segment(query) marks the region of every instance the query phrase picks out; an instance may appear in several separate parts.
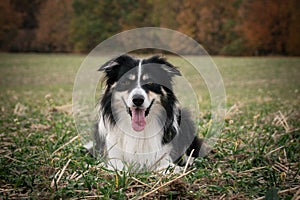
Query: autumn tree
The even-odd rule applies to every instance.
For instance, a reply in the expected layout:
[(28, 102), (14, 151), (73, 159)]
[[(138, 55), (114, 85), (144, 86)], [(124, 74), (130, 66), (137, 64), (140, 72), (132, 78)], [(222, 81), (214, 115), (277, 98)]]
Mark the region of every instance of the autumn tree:
[[(0, 49), (14, 51), (48, 51), (65, 52), (74, 51), (87, 52), (104, 40), (122, 31), (138, 27), (153, 26), (165, 27), (180, 31), (190, 36), (204, 46), (210, 54), (235, 55), (266, 55), (271, 54), (300, 55), (300, 30), (299, 13), (300, 1), (296, 0), (254, 0), (250, 1), (242, 0), (231, 0), (225, 1), (211, 0), (124, 0), (9, 0), (0, 0)], [(188, 53), (193, 53), (193, 47), (187, 50), (182, 41), (178, 41), (174, 38), (174, 44)]]
[(35, 50), (33, 47), (33, 43), (35, 39), (35, 31), (38, 26), (37, 14), (38, 14), (41, 7), (45, 1), (43, 0), (21, 0), (23, 1), (15, 0), (10, 0), (10, 2), (15, 12), (19, 13), (22, 17), (20, 26), (18, 28), (18, 32), (16, 36), (11, 43), (10, 51), (11, 50), (16, 51), (31, 51)]
[(72, 21), (71, 32), (71, 38), (75, 48), (75, 51), (88, 51), (95, 47), (95, 45), (117, 32), (120, 28), (118, 22), (119, 16), (118, 18), (119, 13), (114, 9), (115, 7), (116, 1), (102, 0), (104, 1), (92, 0), (88, 1), (82, 0), (75, 0), (73, 4), (74, 13), (74, 17)]
[(256, 0), (252, 1), (245, 1), (243, 6), (241, 10), (241, 15), (243, 23), (241, 25), (241, 30), (243, 34), (246, 39), (247, 43), (253, 54), (259, 55), (272, 54), (291, 54), (293, 50), (292, 44), (296, 42), (299, 46), (299, 18), (296, 17), (299, 16), (299, 1), (295, 0), (284, 1), (278, 0)]
[(185, 0), (177, 17), (179, 25), (178, 29), (192, 37), (202, 44), (211, 54), (216, 54), (220, 53), (222, 49), (236, 39), (235, 30), (236, 23), (237, 9), (239, 5), (239, 1), (234, 1), (232, 0), (226, 1), (210, 0), (212, 1), (200, 0)]
[(153, 2), (149, 1), (139, 0), (123, 0), (121, 1), (119, 0), (117, 6), (119, 11), (123, 11), (122, 12), (120, 16), (119, 23), (121, 27), (122, 31), (134, 28), (150, 26), (159, 26), (159, 24), (154, 20), (153, 11)]
[(178, 23), (176, 19), (177, 16), (181, 8), (181, 6), (183, 2), (183, 0), (175, 0), (177, 1), (171, 0), (162, 0), (164, 1), (158, 0), (153, 0), (149, 2), (152, 4), (152, 14), (151, 18), (152, 22), (154, 25), (162, 27), (176, 30), (178, 27)]
[(67, 52), (72, 50), (70, 39), (70, 26), (73, 15), (73, 8), (72, 6), (73, 0), (47, 0), (42, 7), (40, 12), (37, 17), (39, 26), (36, 30), (36, 35), (35, 46), (39, 51), (56, 52), (54, 51), (63, 52)]
[(8, 49), (10, 48), (11, 42), (17, 35), (19, 26), (21, 25), (21, 14), (14, 10), (14, 9), (9, 0), (1, 0), (0, 3), (0, 49), (3, 50)]
[(300, 23), (299, 18), (300, 20), (300, 14), (299, 10), (300, 6), (300, 1), (294, 0), (289, 4), (289, 8), (291, 13), (289, 24), (289, 29), (286, 44), (286, 50), (289, 55), (300, 55), (300, 39), (299, 35), (300, 31)]
[(133, 28), (147, 26), (155, 26), (152, 19), (152, 6), (151, 1), (135, 0), (92, 0), (88, 1), (80, 0), (75, 0), (73, 5), (75, 14), (72, 25), (72, 40), (75, 46), (75, 51), (88, 51), (94, 47), (102, 41), (119, 32)]

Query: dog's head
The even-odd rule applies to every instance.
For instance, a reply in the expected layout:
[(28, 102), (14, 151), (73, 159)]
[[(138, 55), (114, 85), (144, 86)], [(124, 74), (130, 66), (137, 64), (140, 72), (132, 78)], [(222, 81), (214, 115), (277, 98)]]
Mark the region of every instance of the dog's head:
[[(106, 82), (106, 90), (101, 102), (103, 106), (108, 107), (114, 105), (116, 112), (122, 112), (119, 110), (126, 110), (127, 114), (131, 116), (131, 123), (132, 129), (138, 132), (143, 131), (147, 123), (147, 118), (158, 113), (154, 111), (164, 108), (167, 119), (169, 114), (173, 113), (173, 107), (177, 100), (172, 91), (172, 77), (181, 75), (177, 68), (160, 56), (155, 56), (145, 59), (137, 59), (128, 55), (122, 55), (109, 61), (100, 67), (99, 71), (104, 71)], [(106, 112), (109, 111), (114, 112), (114, 108), (107, 108)], [(111, 105), (104, 105), (109, 103)]]

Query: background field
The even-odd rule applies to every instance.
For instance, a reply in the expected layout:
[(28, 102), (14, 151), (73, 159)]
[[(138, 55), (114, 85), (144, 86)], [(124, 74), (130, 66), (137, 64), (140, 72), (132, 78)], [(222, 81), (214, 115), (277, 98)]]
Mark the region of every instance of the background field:
[[(227, 95), (227, 108), (228, 112), (225, 121), (225, 126), (214, 150), (208, 157), (196, 160), (195, 165), (188, 170), (196, 170), (178, 179), (176, 174), (159, 175), (154, 173), (144, 174), (132, 174), (117, 172), (109, 172), (101, 166), (101, 161), (96, 161), (82, 149), (72, 117), (68, 112), (68, 106), (71, 102), (73, 84), (76, 73), (85, 56), (80, 55), (60, 54), (10, 54), (0, 53), (0, 61), (0, 140), (1, 144), (0, 155), (0, 198), (16, 199), (23, 198), (49, 199), (56, 198), (133, 198), (137, 196), (169, 198), (183, 198), (236, 199), (247, 198), (251, 199), (266, 196), (279, 196), (286, 199), (299, 199), (300, 187), (299, 163), (300, 157), (300, 119), (299, 105), (300, 97), (300, 59), (283, 57), (240, 58), (228, 57), (214, 57), (213, 59), (222, 74)], [(199, 134), (204, 134), (208, 127), (210, 119), (209, 98), (207, 92), (203, 86), (203, 97), (200, 102), (201, 118)]]

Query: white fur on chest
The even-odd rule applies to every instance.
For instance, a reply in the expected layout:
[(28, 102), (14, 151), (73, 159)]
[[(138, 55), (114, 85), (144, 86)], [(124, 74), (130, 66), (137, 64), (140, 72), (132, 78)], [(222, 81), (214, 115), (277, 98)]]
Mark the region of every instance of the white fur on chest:
[(121, 170), (127, 165), (132, 165), (139, 169), (145, 168), (150, 169), (158, 169), (167, 167), (172, 161), (169, 155), (170, 155), (171, 145), (162, 145), (163, 129), (160, 119), (153, 118), (147, 121), (147, 125), (143, 132), (137, 132), (133, 131), (130, 125), (130, 119), (125, 115), (120, 118), (121, 120), (117, 121), (116, 126), (108, 126), (108, 122), (104, 124), (102, 119), (100, 119), (99, 126), (99, 134), (105, 135), (106, 141), (106, 146), (108, 162), (111, 167), (116, 169)]

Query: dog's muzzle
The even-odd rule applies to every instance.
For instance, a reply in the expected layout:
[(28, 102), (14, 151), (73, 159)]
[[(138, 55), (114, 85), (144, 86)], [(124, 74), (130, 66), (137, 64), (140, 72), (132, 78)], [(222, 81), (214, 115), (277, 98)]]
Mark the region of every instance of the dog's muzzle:
[(140, 107), (144, 102), (144, 96), (137, 94), (138, 95), (134, 95), (132, 99), (133, 104), (137, 107)]
[(128, 113), (131, 117), (131, 123), (133, 130), (139, 132), (144, 130), (146, 125), (146, 117), (147, 117), (154, 102), (154, 98), (151, 102), (148, 108), (144, 109), (146, 108), (141, 107), (144, 102), (144, 97), (141, 95), (134, 95), (132, 99), (132, 101), (134, 105), (131, 107), (128, 106), (123, 97), (122, 99)]

